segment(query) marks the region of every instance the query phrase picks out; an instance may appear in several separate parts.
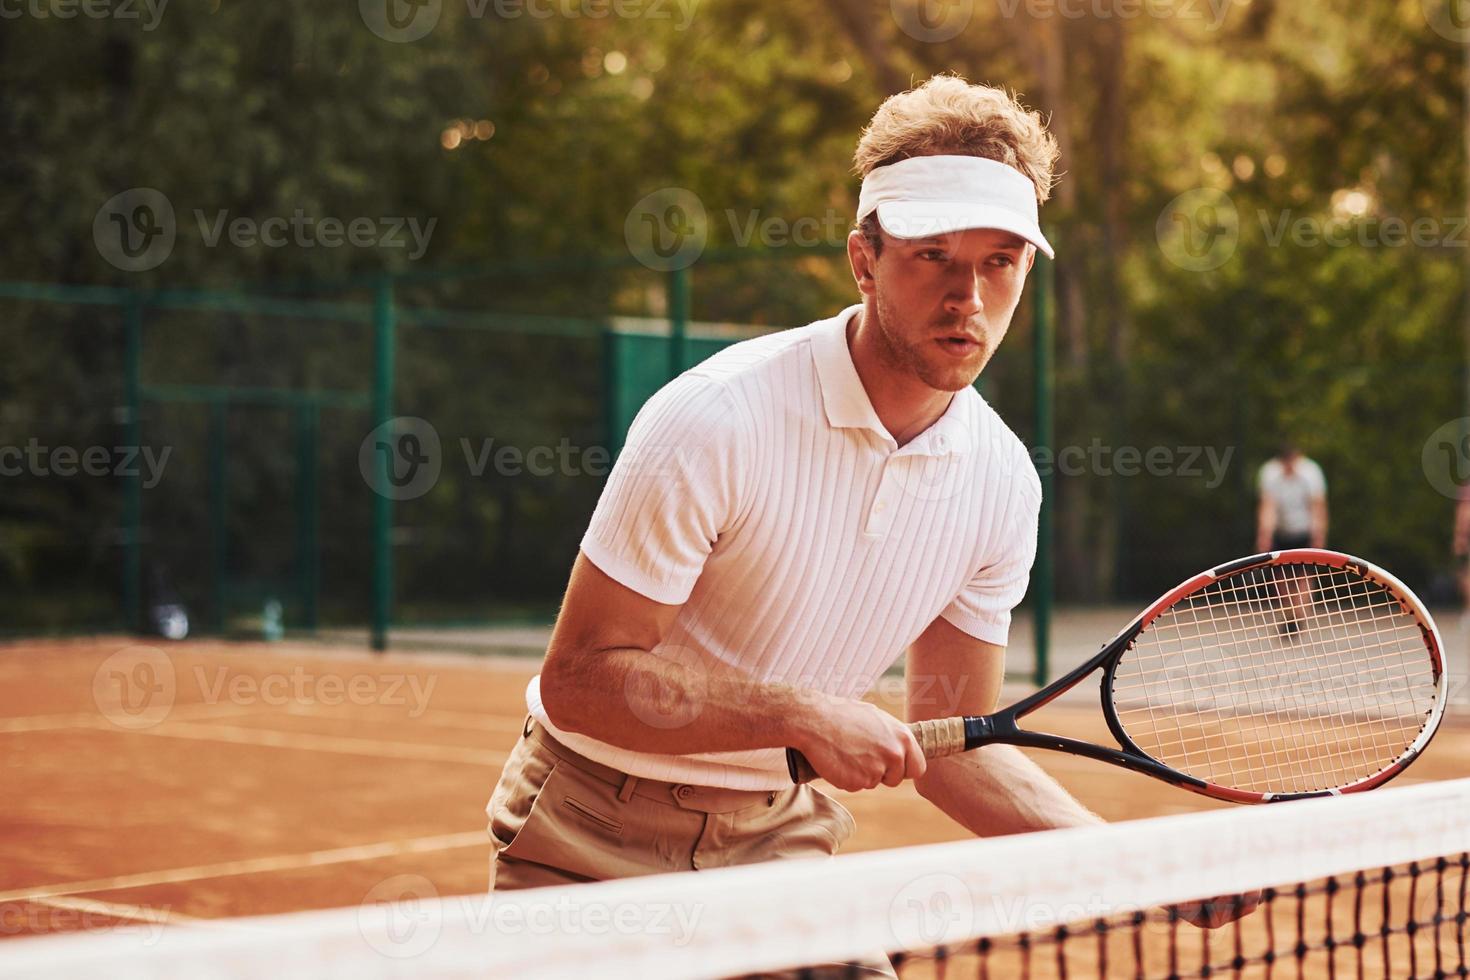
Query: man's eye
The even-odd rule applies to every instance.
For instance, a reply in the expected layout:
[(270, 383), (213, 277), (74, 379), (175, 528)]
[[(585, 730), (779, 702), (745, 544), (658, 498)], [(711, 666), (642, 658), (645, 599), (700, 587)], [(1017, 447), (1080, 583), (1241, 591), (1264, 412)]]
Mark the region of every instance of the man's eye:
[(1001, 267), (1009, 267), (1015, 265), (1015, 260), (1012, 256), (1006, 255), (995, 256), (994, 262)]
[(942, 261), (945, 257), (942, 251), (935, 249), (927, 249), (918, 253), (918, 257), (926, 261)]

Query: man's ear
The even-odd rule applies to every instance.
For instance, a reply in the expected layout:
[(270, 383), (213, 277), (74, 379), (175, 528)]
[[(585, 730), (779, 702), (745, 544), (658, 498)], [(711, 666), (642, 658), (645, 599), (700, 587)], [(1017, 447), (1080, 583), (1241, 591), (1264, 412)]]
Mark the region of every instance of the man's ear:
[(1027, 248), (1027, 275), (1031, 272), (1034, 267), (1036, 257), (1039, 251), (1036, 246), (1028, 243)]
[(847, 241), (847, 250), (851, 269), (860, 292), (865, 296), (874, 294), (876, 287), (875, 282), (876, 258), (873, 254), (871, 244), (860, 230), (854, 229), (849, 234)]

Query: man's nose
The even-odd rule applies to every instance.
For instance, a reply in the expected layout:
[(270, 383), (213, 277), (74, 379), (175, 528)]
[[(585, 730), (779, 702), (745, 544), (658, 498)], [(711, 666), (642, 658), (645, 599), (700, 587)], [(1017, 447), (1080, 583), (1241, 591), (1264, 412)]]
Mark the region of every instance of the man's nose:
[(982, 292), (982, 278), (977, 270), (962, 270), (957, 272), (954, 281), (950, 283), (945, 302), (946, 310), (965, 317), (975, 316), (985, 308)]

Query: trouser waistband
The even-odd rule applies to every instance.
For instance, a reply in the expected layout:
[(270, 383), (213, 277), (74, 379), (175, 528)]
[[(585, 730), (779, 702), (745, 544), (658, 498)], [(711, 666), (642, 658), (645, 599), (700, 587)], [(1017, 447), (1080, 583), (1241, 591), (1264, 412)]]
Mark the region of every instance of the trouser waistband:
[(566, 763), (596, 778), (619, 788), (619, 798), (625, 802), (634, 795), (686, 809), (710, 813), (726, 813), (757, 805), (774, 805), (779, 796), (798, 791), (794, 785), (790, 790), (741, 790), (664, 781), (634, 776), (588, 758), (555, 739), (545, 727), (528, 716), (523, 732), (525, 739), (550, 752)]

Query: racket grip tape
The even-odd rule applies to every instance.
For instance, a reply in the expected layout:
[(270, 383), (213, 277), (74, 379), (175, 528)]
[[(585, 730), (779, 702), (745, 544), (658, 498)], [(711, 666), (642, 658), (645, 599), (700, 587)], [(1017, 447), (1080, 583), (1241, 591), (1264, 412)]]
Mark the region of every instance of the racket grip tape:
[[(951, 717), (911, 723), (909, 727), (926, 759), (935, 759), (965, 751), (965, 726), (963, 717)], [(820, 777), (801, 752), (788, 747), (786, 755), (789, 773), (794, 784), (804, 784)]]

